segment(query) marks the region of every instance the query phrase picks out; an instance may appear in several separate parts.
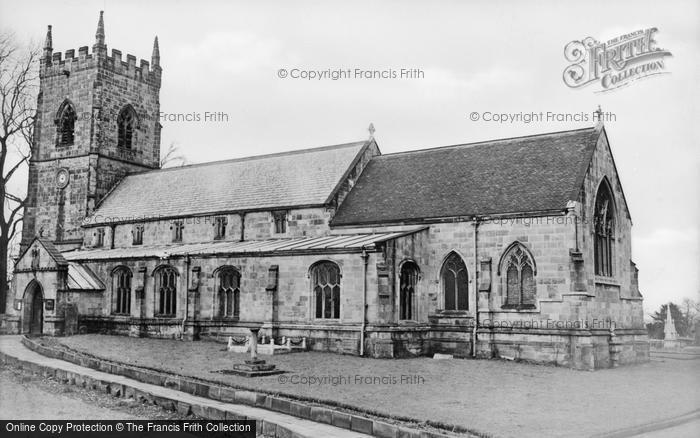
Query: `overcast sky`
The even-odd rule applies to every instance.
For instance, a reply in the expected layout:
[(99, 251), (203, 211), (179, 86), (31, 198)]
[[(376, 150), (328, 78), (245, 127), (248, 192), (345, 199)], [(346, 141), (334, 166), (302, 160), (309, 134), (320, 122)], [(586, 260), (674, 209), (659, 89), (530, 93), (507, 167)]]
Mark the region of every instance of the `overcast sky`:
[[(43, 42), (47, 24), (53, 24), (54, 52), (93, 44), (99, 10), (105, 10), (106, 44), (122, 51), (150, 61), (153, 37), (159, 35), (162, 69), (161, 112), (176, 114), (226, 113), (228, 122), (163, 122), (162, 147), (176, 143), (189, 162), (209, 161), (366, 139), (368, 123), (374, 122), (378, 143), (383, 153), (586, 127), (593, 122), (499, 123), (469, 120), (469, 113), (591, 113), (599, 105), (616, 116), (605, 124), (633, 219), (633, 257), (640, 270), (640, 285), (647, 312), (670, 300), (700, 297), (700, 129), (700, 85), (700, 9), (697, 1), (528, 1), (448, 2), (363, 2), (105, 1), (0, 1), (0, 29), (13, 31), (23, 41)], [(565, 44), (590, 36), (600, 41), (656, 26), (656, 45), (673, 53), (665, 60), (668, 73), (648, 78), (611, 92), (595, 93), (601, 87), (567, 88), (561, 78), (568, 63), (563, 54)], [(383, 79), (305, 80), (278, 77), (278, 70), (358, 69), (371, 70), (422, 69), (423, 79)]]

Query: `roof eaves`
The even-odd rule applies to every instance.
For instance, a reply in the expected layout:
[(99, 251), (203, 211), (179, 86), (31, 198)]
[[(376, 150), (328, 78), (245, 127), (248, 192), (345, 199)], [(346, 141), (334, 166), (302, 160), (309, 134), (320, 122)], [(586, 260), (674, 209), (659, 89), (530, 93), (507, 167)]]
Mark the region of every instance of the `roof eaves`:
[(363, 146), (356, 154), (352, 162), (346, 169), (342, 176), (337, 183), (323, 204), (329, 204), (336, 195), (344, 183), (347, 179), (351, 171), (356, 165), (367, 150), (374, 141), (374, 139), (365, 142)]

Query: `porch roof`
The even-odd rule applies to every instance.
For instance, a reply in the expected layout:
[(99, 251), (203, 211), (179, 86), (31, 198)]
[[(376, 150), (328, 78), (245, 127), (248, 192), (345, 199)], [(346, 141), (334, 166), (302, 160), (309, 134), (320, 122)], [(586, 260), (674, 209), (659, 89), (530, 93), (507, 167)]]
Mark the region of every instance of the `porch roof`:
[(67, 288), (73, 290), (104, 290), (105, 286), (93, 272), (87, 267), (75, 262), (68, 262), (68, 267)]
[(308, 252), (312, 253), (335, 252), (351, 252), (363, 249), (372, 250), (376, 248), (376, 244), (420, 231), (428, 227), (415, 227), (408, 230), (368, 234), (341, 234), (309, 238), (311, 237), (260, 240), (256, 241), (232, 241), (144, 246), (133, 246), (125, 248), (77, 250), (63, 253), (64, 257), (69, 261), (119, 259), (152, 257), (165, 258), (173, 256), (198, 255), (220, 255), (232, 254), (273, 255), (278, 254)]

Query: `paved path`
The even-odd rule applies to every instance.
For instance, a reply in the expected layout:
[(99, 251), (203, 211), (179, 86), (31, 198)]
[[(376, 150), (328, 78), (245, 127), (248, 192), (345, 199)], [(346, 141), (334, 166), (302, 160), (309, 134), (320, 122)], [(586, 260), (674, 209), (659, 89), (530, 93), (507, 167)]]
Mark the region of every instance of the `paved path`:
[(21, 342), (21, 336), (0, 336), (0, 351), (19, 360), (26, 361), (87, 376), (96, 380), (129, 386), (156, 396), (181, 401), (188, 404), (205, 406), (233, 412), (246, 417), (264, 420), (286, 428), (304, 437), (315, 438), (326, 438), (330, 437), (347, 438), (354, 438), (371, 437), (364, 434), (279, 413), (245, 405), (226, 403), (192, 395), (172, 389), (140, 382), (121, 376), (114, 375), (79, 366), (72, 363), (43, 356), (28, 349)]

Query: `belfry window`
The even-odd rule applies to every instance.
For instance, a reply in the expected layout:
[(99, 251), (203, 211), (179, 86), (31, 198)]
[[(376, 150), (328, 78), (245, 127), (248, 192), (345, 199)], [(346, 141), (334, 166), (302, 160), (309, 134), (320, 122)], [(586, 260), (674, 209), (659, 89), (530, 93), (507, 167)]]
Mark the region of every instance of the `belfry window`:
[(66, 102), (61, 110), (58, 118), (56, 122), (57, 126), (57, 146), (69, 146), (74, 144), (75, 132), (75, 124), (77, 117), (75, 110), (71, 104)]
[(240, 273), (235, 269), (231, 267), (220, 269), (218, 276), (218, 296), (219, 316), (223, 318), (238, 318), (240, 313)]
[(607, 180), (603, 180), (599, 187), (595, 202), (594, 223), (594, 252), (595, 274), (600, 276), (613, 277), (613, 260), (615, 221), (614, 207), (612, 193)]
[(126, 149), (131, 149), (133, 144), (136, 121), (136, 115), (134, 109), (129, 105), (122, 109), (119, 114), (117, 121), (118, 133), (118, 147)]
[(441, 276), (444, 300), (444, 310), (469, 310), (468, 295), (468, 275), (466, 267), (461, 257), (453, 251), (447, 258), (444, 263), (441, 272)]
[(506, 302), (503, 308), (527, 309), (531, 309), (535, 308), (536, 302), (536, 286), (534, 278), (534, 263), (528, 254), (519, 243), (511, 246), (504, 258), (503, 269), (505, 273)]
[(177, 288), (177, 271), (173, 268), (169, 266), (161, 267), (156, 273), (155, 276), (156, 306), (158, 316), (175, 316), (176, 310)]
[(313, 289), (315, 304), (315, 317), (321, 319), (336, 319), (340, 318), (340, 281), (341, 277), (338, 265), (329, 261), (325, 261), (314, 265), (311, 269), (311, 282)]

